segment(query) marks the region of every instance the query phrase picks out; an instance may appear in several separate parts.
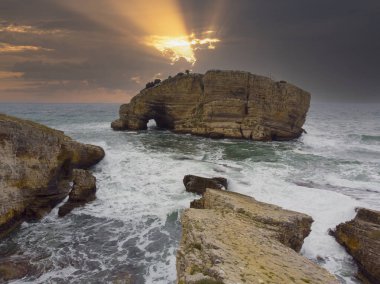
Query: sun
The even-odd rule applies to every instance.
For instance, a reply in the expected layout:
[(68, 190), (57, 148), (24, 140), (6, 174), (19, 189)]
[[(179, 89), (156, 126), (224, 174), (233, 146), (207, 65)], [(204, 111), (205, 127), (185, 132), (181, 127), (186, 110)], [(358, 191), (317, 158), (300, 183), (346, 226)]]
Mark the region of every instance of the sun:
[[(195, 54), (196, 50), (205, 48), (210, 49), (215, 49), (215, 44), (221, 41), (216, 38), (199, 38), (194, 34), (186, 36), (173, 37), (167, 36), (151, 36), (146, 39), (146, 44), (155, 48), (162, 53), (165, 57), (169, 58), (172, 64), (178, 61), (182, 58), (193, 65), (194, 65), (197, 60)], [(210, 35), (213, 31), (208, 31), (207, 34)]]

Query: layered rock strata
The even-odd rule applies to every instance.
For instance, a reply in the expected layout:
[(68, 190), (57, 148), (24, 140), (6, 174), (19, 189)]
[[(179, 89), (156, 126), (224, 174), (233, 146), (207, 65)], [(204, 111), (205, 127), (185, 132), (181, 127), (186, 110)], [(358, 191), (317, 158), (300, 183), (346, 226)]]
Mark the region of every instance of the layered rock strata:
[(291, 283), (324, 283), (340, 283), (324, 269), (297, 253), (301, 248), (304, 239), (310, 232), (312, 218), (303, 214), (286, 210), (276, 206), (259, 202), (252, 198), (236, 193), (211, 189), (207, 189), (202, 198), (196, 202), (196, 209), (191, 208), (184, 211), (182, 218), (182, 237), (179, 249), (177, 253), (177, 267), (178, 283)]
[(113, 130), (143, 130), (147, 128), (147, 122), (151, 119), (155, 120), (158, 127), (171, 130), (178, 133), (187, 133), (214, 138), (239, 138), (255, 140), (289, 140), (299, 137), (303, 132), (303, 127), (310, 104), (310, 93), (284, 81), (276, 82), (269, 78), (252, 74), (248, 72), (234, 71), (214, 71), (209, 71), (204, 75), (200, 74), (178, 75), (173, 78), (165, 80), (158, 85), (143, 90), (127, 104), (122, 105), (119, 112), (120, 118), (111, 124)]
[(9, 232), (24, 220), (38, 218), (44, 215), (68, 195), (71, 189), (72, 170), (76, 168), (89, 168), (102, 160), (105, 154), (101, 147), (79, 143), (64, 135), (64, 133), (33, 122), (0, 114), (0, 231), (0, 235), (4, 235)]
[(352, 220), (337, 226), (333, 234), (339, 243), (344, 246), (349, 254), (351, 254), (358, 264), (360, 274), (359, 277), (369, 281), (371, 283), (376, 284), (380, 284), (380, 212), (363, 208), (359, 208), (356, 217)]

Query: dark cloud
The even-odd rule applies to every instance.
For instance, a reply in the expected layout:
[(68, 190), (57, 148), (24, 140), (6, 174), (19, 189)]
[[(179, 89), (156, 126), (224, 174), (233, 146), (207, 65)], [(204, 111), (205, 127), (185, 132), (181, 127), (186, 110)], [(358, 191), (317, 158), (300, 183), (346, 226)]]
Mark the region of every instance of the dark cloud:
[[(272, 76), (278, 79), (285, 79), (296, 83), (312, 92), (317, 99), (351, 100), (380, 100), (380, 89), (377, 83), (380, 79), (380, 72), (378, 67), (380, 63), (380, 2), (376, 1), (306, 1), (236, 1), (230, 6), (225, 18), (230, 22), (225, 36), (229, 39), (234, 41), (217, 50), (217, 68), (241, 68)], [(203, 68), (207, 68), (207, 63)], [(200, 60), (201, 64), (205, 61)]]
[[(52, 96), (56, 93), (60, 96), (66, 91), (89, 91), (102, 89), (105, 93), (123, 90), (127, 94), (134, 94), (149, 80), (160, 73), (162, 77), (190, 68), (197, 72), (203, 72), (209, 69), (239, 69), (290, 81), (312, 92), (314, 100), (359, 101), (380, 101), (380, 52), (380, 1), (367, 0), (306, 1), (302, 0), (276, 1), (241, 0), (237, 1), (217, 0), (178, 0), (188, 32), (200, 33), (212, 28), (221, 41), (215, 50), (197, 50), (196, 55), (198, 60), (193, 67), (183, 60), (173, 65), (157, 51), (138, 42), (134, 35), (138, 32), (134, 26), (124, 27), (122, 22), (109, 11), (103, 11), (111, 19), (115, 19), (114, 25), (108, 24), (108, 18), (101, 21), (65, 6), (59, 0), (1, 0), (0, 5), (0, 27), (9, 25), (30, 26), (38, 32), (24, 32), (0, 31), (0, 43), (17, 46), (36, 46), (41, 50), (26, 49), (22, 52), (0, 53), (0, 71), (24, 75), (13, 80), (14, 90), (35, 96)], [(0, 88), (0, 100), (5, 92), (12, 92), (8, 78), (4, 88)], [(81, 0), (85, 6), (103, 2)], [(26, 82), (32, 82), (35, 87), (22, 89)]]

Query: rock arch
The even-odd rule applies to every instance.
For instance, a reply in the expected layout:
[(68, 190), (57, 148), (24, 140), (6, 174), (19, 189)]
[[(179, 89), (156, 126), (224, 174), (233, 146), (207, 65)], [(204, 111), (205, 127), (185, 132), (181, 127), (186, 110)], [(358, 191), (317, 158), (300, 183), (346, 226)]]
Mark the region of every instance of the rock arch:
[(269, 78), (252, 74), (248, 72), (236, 71), (225, 71), (211, 70), (204, 75), (198, 74), (177, 75), (173, 78), (165, 80), (159, 84), (143, 90), (128, 103), (120, 107), (120, 118), (112, 123), (112, 129), (117, 130), (144, 130), (148, 121), (154, 118), (158, 127), (180, 133), (188, 133), (216, 138), (239, 138), (257, 140), (289, 140), (299, 137), (303, 132), (303, 127), (310, 104), (310, 93), (284, 81), (276, 82)]

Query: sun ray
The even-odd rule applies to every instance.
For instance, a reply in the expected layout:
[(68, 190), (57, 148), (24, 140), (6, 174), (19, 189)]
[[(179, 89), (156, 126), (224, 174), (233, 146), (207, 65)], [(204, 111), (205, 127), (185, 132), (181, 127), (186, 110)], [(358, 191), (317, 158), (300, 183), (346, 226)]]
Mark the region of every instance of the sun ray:
[(71, 0), (67, 0), (62, 4), (105, 26), (123, 34), (130, 40), (134, 41), (138, 44), (142, 44), (159, 52), (173, 64), (182, 58), (194, 65), (197, 60), (196, 55), (196, 51), (200, 49), (207, 49), (214, 50), (220, 39), (212, 37), (214, 32), (207, 27), (198, 34), (189, 32), (178, 0), (165, 0), (159, 1), (137, 0), (122, 1), (120, 0), (108, 0), (106, 5), (103, 0), (93, 0), (86, 5), (80, 5), (77, 1)]

